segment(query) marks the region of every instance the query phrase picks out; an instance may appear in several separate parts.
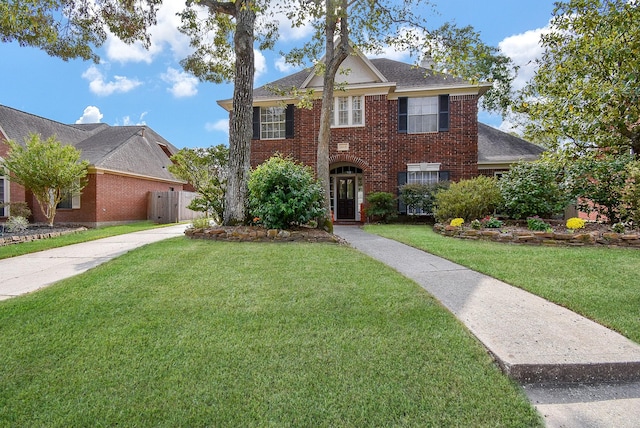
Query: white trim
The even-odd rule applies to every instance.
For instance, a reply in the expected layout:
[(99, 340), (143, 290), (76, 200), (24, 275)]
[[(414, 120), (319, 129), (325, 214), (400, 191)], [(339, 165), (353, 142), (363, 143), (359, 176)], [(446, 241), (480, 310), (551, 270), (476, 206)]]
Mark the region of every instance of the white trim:
[[(340, 128), (365, 127), (365, 95), (338, 95), (334, 97), (334, 102), (331, 121), (331, 128)], [(339, 124), (339, 116), (340, 112), (339, 107), (339, 102), (340, 98), (347, 98), (347, 107), (348, 119), (346, 124)], [(353, 123), (353, 100), (355, 97), (359, 97), (361, 101), (361, 123)]]
[(423, 162), (421, 163), (408, 163), (407, 166), (407, 171), (409, 172), (428, 171), (440, 171), (441, 163), (427, 163)]

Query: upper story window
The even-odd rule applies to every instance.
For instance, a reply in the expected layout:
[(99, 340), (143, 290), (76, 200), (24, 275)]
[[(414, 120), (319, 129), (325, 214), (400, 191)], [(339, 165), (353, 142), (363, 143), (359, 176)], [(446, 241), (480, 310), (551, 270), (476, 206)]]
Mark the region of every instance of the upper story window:
[(294, 105), (285, 106), (254, 107), (253, 112), (253, 139), (277, 139), (292, 138), (294, 131)]
[(412, 134), (423, 133), (448, 131), (449, 127), (449, 95), (440, 95), (429, 97), (417, 97), (411, 98), (403, 97), (399, 98), (399, 123), (398, 128), (399, 132)]
[(364, 125), (364, 96), (346, 96), (342, 97), (334, 97), (333, 113), (331, 119), (332, 126), (343, 127), (356, 126), (360, 126)]

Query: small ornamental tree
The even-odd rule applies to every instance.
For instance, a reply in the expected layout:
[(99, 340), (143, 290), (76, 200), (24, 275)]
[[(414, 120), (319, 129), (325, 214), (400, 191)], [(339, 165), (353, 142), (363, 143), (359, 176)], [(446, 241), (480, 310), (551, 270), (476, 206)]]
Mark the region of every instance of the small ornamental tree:
[(373, 192), (367, 195), (367, 201), (368, 205), (366, 208), (366, 215), (375, 220), (379, 220), (385, 223), (396, 218), (397, 216), (397, 202), (393, 194), (386, 192)]
[(73, 146), (63, 145), (53, 136), (43, 142), (39, 134), (32, 134), (25, 139), (25, 147), (11, 140), (7, 141), (10, 148), (8, 157), (2, 162), (2, 167), (11, 172), (11, 180), (31, 190), (37, 200), (44, 215), (47, 219), (49, 225), (53, 226), (57, 206), (67, 193), (79, 193), (86, 184), (84, 180), (87, 174), (88, 162), (80, 160), (80, 152)]
[(325, 213), (323, 206), (323, 194), (321, 185), (314, 177), (313, 170), (309, 167), (296, 162), (290, 158), (285, 158), (280, 155), (275, 155), (256, 168), (251, 172), (248, 185), (249, 193), (249, 211), (251, 216), (259, 220), (266, 228), (275, 229), (285, 229), (291, 226), (307, 224), (314, 219), (323, 217)]
[(169, 171), (177, 177), (190, 183), (200, 195), (187, 206), (191, 210), (204, 212), (216, 222), (221, 223), (224, 215), (225, 199), (228, 170), (228, 163), (229, 149), (223, 145), (218, 145), (208, 148), (182, 149), (171, 157), (173, 164), (168, 167)]

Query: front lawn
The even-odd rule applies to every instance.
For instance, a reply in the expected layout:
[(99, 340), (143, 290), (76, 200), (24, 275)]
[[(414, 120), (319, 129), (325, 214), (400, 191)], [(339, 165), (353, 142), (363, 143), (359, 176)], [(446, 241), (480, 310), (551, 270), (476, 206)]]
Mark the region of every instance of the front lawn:
[(617, 331), (640, 344), (640, 251), (633, 249), (600, 248), (592, 247), (548, 247), (505, 244), (483, 241), (471, 241), (441, 236), (425, 225), (368, 225), (365, 230), (411, 245), (524, 289), (570, 309)]
[(541, 420), (518, 386), (501, 374), (485, 351), (449, 312), (415, 284), (383, 265), (347, 247), (324, 244), (223, 243), (175, 238), (138, 249), (88, 272), (32, 294), (0, 302), (0, 426), (172, 426), (427, 426), (520, 427), (541, 426)]

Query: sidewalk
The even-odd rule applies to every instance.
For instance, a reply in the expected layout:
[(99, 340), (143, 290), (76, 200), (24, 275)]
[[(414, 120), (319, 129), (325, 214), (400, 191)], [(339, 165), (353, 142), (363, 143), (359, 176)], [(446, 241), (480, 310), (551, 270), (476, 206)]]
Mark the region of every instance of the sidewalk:
[[(335, 226), (334, 233), (349, 242), (352, 247), (388, 265), (419, 284), (454, 314), (489, 351), (506, 374), (524, 386), (529, 397), (546, 419), (548, 426), (577, 427), (640, 426), (640, 346), (615, 332), (550, 302), (510, 285), (425, 252), (395, 241), (367, 233), (358, 227), (348, 226)], [(613, 383), (622, 383), (625, 388), (621, 392)], [(609, 393), (603, 392), (602, 388), (608, 389)]]
[(4, 300), (40, 289), (60, 280), (79, 274), (127, 252), (143, 245), (172, 237), (183, 236), (186, 224), (163, 227), (91, 241), (6, 259), (0, 260), (0, 300)]

